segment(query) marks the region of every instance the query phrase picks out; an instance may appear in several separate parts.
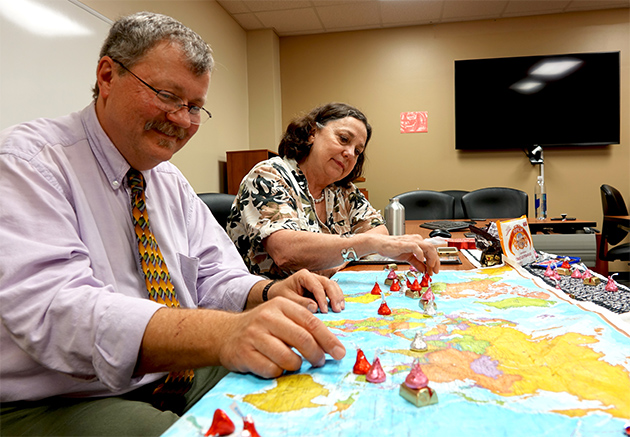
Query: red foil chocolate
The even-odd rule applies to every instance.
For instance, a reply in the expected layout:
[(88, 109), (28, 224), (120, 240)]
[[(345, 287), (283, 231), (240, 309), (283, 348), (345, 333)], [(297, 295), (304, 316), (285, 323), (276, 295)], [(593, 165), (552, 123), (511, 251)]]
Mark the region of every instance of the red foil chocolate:
[(378, 283), (376, 281), (374, 285), (374, 286), (371, 291), (371, 294), (374, 295), (381, 295), (381, 289)]
[(369, 362), (361, 349), (357, 349), (357, 355), (355, 363), (353, 369), (353, 374), (357, 374), (366, 375), (369, 370), (371, 366)]
[(226, 436), (234, 432), (235, 428), (234, 424), (224, 411), (220, 409), (217, 409), (214, 414), (213, 421), (211, 426), (205, 434), (205, 436)]

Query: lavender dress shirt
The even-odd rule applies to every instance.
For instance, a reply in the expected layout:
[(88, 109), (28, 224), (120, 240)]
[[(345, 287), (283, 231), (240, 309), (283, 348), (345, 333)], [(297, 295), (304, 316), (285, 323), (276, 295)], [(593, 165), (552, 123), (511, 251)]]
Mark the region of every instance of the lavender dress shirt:
[[(145, 327), (160, 305), (148, 299), (132, 224), (129, 191), (125, 178), (129, 165), (100, 126), (93, 104), (81, 111), (58, 119), (41, 119), (8, 128), (0, 133), (0, 345), (0, 402), (35, 400), (56, 395), (77, 396), (110, 396), (126, 392), (159, 378), (158, 374), (132, 377)], [(249, 274), (239, 254), (226, 234), (177, 168), (167, 161), (143, 173), (147, 183), (146, 201), (152, 228), (165, 259), (182, 306), (242, 311), (250, 288), (262, 278)]]

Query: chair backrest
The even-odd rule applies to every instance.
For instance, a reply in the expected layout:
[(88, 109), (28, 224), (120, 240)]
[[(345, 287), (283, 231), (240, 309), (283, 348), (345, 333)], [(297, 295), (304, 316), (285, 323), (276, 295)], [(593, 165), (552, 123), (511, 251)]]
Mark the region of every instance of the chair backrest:
[(462, 196), (462, 201), (464, 212), (468, 218), (473, 219), (517, 218), (528, 214), (528, 196), (525, 192), (515, 189), (503, 187), (490, 187), (473, 191)]
[(448, 219), (453, 219), (454, 209), (454, 198), (449, 195), (435, 191), (425, 190), (417, 190), (400, 194), (396, 196), (405, 208), (405, 220), (425, 220)]
[[(620, 216), (628, 215), (628, 210), (622, 195), (618, 190), (611, 186), (605, 184), (600, 187), (603, 211), (603, 215)], [(603, 237), (609, 244), (614, 245), (620, 243), (626, 236), (628, 232), (613, 223), (603, 220), (602, 235)]]
[(220, 225), (225, 229), (227, 224), (227, 219), (229, 215), (232, 204), (236, 196), (231, 194), (221, 193), (198, 193), (198, 195), (208, 207)]
[(448, 194), (454, 197), (455, 201), (454, 206), (454, 219), (463, 219), (467, 218), (464, 212), (463, 207), (461, 200), (462, 197), (470, 191), (463, 190), (443, 190), (442, 193)]

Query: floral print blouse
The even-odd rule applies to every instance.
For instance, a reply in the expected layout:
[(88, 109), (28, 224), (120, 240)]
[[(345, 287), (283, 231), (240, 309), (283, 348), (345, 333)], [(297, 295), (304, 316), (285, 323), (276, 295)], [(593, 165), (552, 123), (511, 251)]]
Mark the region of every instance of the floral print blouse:
[(262, 241), (274, 232), (284, 229), (350, 236), (367, 231), (384, 223), (382, 215), (372, 207), (365, 197), (353, 183), (348, 189), (332, 184), (324, 189), (326, 209), (326, 221), (322, 224), (315, 211), (313, 198), (308, 190), (307, 180), (294, 159), (275, 157), (257, 164), (242, 181), (228, 220), (227, 231), (251, 272), (274, 278), (282, 278), (288, 276), (294, 272), (281, 270), (265, 250)]

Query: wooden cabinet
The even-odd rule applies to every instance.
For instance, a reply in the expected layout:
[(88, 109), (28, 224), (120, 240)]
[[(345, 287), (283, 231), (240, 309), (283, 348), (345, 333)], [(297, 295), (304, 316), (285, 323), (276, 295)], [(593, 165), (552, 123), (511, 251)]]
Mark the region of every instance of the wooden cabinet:
[[(358, 187), (359, 191), (365, 196), (365, 198), (369, 200), (368, 192), (369, 191), (365, 188)], [(359, 177), (354, 180), (353, 179), (353, 183), (364, 182), (366, 181), (365, 177)]]
[(227, 193), (236, 195), (243, 177), (259, 162), (277, 156), (277, 153), (266, 149), (257, 149), (251, 150), (230, 151), (226, 152), (227, 158)]

